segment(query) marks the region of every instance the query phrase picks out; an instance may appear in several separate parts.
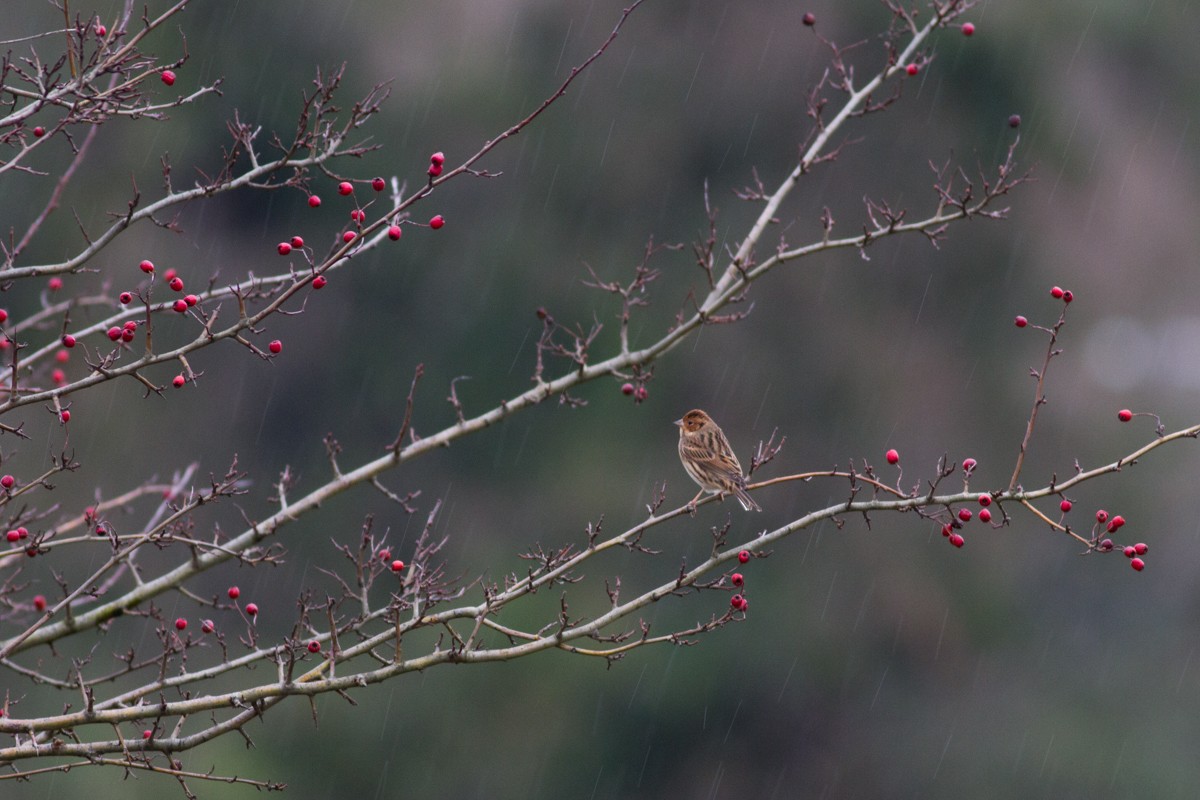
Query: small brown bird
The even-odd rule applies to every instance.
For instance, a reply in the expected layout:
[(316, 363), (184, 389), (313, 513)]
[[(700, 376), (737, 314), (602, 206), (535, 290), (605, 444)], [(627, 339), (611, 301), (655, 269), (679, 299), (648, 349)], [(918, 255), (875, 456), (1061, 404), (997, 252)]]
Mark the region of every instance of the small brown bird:
[(681, 429), (678, 447), (681, 462), (689, 475), (702, 489), (690, 503), (695, 503), (704, 492), (734, 495), (745, 510), (761, 511), (760, 507), (746, 491), (746, 481), (739, 462), (722, 430), (704, 411), (697, 409), (688, 412), (674, 423)]

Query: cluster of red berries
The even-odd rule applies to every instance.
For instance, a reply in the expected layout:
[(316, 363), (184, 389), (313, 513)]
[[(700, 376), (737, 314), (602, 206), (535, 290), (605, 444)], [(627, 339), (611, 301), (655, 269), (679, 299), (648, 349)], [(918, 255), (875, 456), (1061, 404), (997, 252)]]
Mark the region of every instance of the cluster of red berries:
[(622, 385), (621, 390), (622, 394), (629, 396), (633, 396), (636, 403), (644, 402), (648, 397), (648, 390), (644, 385), (640, 384), (636, 386), (633, 383), (627, 382)]
[[(245, 605), (244, 612), (253, 622), (259, 613), (259, 608), (256, 603), (251, 602)], [(201, 633), (206, 634), (211, 634), (215, 632), (215, 622), (211, 619), (201, 619)], [(226, 594), (229, 599), (236, 602), (240, 596), (240, 588), (235, 585), (228, 588)], [(185, 617), (175, 619), (174, 626), (177, 631), (182, 632), (187, 629), (189, 623)], [(146, 730), (143, 734), (144, 738), (149, 738), (150, 732)], [(36, 607), (38, 598), (35, 598)]]
[[(1131, 568), (1140, 572), (1145, 568), (1145, 562), (1142, 557), (1148, 550), (1148, 545), (1140, 542), (1132, 545), (1122, 547), (1122, 551), (1126, 558), (1130, 559)], [(1113, 534), (1126, 524), (1125, 518), (1119, 514), (1110, 516), (1107, 511), (1101, 509), (1096, 512), (1096, 528), (1104, 524), (1106, 533)], [(1116, 548), (1111, 538), (1104, 538), (1096, 547), (1100, 552), (1110, 552)]]
[[(960, 548), (965, 544), (965, 540), (963, 536), (955, 531), (952, 523), (947, 523), (942, 526), (941, 533), (954, 546)], [(970, 512), (967, 510), (967, 519), (970, 519)]]
[[(745, 612), (748, 608), (748, 601), (744, 595), (743, 591), (730, 596), (730, 607), (735, 611)], [(735, 572), (730, 577), (731, 583), (739, 589), (743, 588), (745, 580), (741, 573)], [(747, 550), (739, 551), (737, 558), (740, 564), (747, 564), (751, 557), (751, 553)]]
[(294, 250), (304, 248), (304, 242), (303, 238), (297, 235), (292, 237), (289, 241), (282, 242), (277, 245), (277, 251), (280, 256), (287, 256)]
[(398, 574), (403, 571), (406, 565), (405, 562), (399, 559), (393, 559), (390, 549), (381, 549), (378, 553), (378, 557), (381, 562), (389, 566), (393, 573)]
[[(965, 544), (965, 538), (955, 529), (966, 523), (976, 516), (981, 523), (990, 523), (992, 519), (992, 513), (990, 509), (994, 498), (990, 493), (982, 493), (977, 496), (977, 501), (981, 507), (977, 515), (967, 508), (960, 508), (957, 513), (958, 522), (953, 521), (943, 524), (941, 531), (942, 535), (955, 547), (960, 548)], [(965, 478), (969, 478), (979, 464), (976, 459), (969, 457), (963, 460), (961, 467)]]
[[(1067, 304), (1071, 303), (1074, 299), (1073, 292), (1069, 290), (1065, 290), (1058, 286), (1053, 286), (1050, 291), (1051, 296), (1062, 301)], [(1028, 325), (1028, 320), (1025, 316), (1017, 315), (1014, 319), (1015, 326), (1022, 329)], [(1010, 119), (1010, 124), (1015, 128), (1019, 123), (1019, 117), (1015, 116)]]
[[(290, 242), (282, 242), (277, 245), (277, 252), (283, 256), (289, 255), (292, 251), (303, 247), (303, 238), (294, 235)], [(366, 222), (366, 213), (364, 209), (356, 208), (350, 211), (351, 218), (358, 228)], [(338, 184), (338, 194), (344, 196), (352, 195), (355, 186), (349, 181), (343, 181)], [(388, 238), (393, 241), (398, 241), (403, 233), (398, 225), (392, 224), (387, 231)], [(381, 176), (371, 180), (371, 185), (375, 192), (382, 192), (386, 187), (386, 182)], [(347, 244), (354, 241), (358, 235), (355, 231), (346, 230), (342, 235), (342, 241)], [(317, 194), (308, 196), (308, 205), (312, 208), (320, 208), (321, 200)], [(327, 279), (322, 276), (316, 276), (313, 281), (313, 287), (318, 290), (327, 284)], [(440, 228), (444, 223), (440, 216), (431, 221), (431, 227)]]
[(440, 151), (432, 154), (430, 158), (430, 164), (427, 173), (431, 179), (435, 178), (441, 175), (445, 159), (444, 154)]

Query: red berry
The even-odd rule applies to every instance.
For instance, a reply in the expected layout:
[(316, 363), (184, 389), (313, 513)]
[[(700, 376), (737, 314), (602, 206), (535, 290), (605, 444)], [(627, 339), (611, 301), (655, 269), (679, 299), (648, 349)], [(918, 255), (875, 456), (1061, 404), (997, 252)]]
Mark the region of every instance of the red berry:
[(731, 581), (734, 586), (741, 587), (744, 583), (744, 576), (740, 573), (733, 573), (731, 576)]
[(184, 386), (186, 382), (185, 375), (179, 374), (173, 378), (172, 383), (175, 388), (180, 388)]
[(202, 621), (201, 628), (202, 633), (209, 634), (213, 633), (215, 629), (215, 623), (210, 619), (206, 619)]
[(439, 165), (439, 166), (443, 164), (445, 160), (444, 152), (439, 151), (432, 154), (430, 158), (432, 164)]
[(1109, 520), (1108, 525), (1109, 533), (1117, 530), (1125, 524), (1126, 520), (1120, 515), (1115, 515)]
[(55, 384), (60, 385), (66, 382), (66, 377), (64, 371), (60, 369), (55, 369), (52, 373), (52, 379)]
[(319, 642), (317, 640), (313, 640), (308, 643), (307, 648), (309, 652), (314, 654), (319, 652), (321, 647)]
[(965, 473), (969, 474), (975, 469), (977, 465), (977, 461), (972, 458), (966, 458), (962, 463), (962, 468)]
[(136, 327), (125, 327), (122, 331), (121, 340), (126, 343), (132, 342), (136, 334)]
[(1019, 315), (1015, 317), (1014, 324), (1015, 322), (1016, 327), (1022, 328), (1027, 326), (1028, 320), (1023, 316)]
[(982, 522), (986, 523), (991, 521), (991, 513), (989, 509), (985, 508), (981, 509), (978, 515), (978, 519)]
[(96, 32), (99, 37), (103, 37), (107, 35), (107, 30), (106, 25), (100, 24), (96, 26)]
[(741, 550), (738, 555), (738, 561), (743, 564), (749, 562), (751, 555), (748, 550)]
[(231, 599), (236, 600), (240, 595), (240, 591), (239, 587), (235, 586), (231, 586), (227, 591), (227, 596)]
[(6, 309), (0, 309), (0, 324), (7, 320), (8, 316), (8, 313)]
[(953, 527), (949, 524), (944, 524), (941, 529), (941, 532), (944, 537), (949, 537), (953, 532)]
[(1136, 554), (1134, 546), (1125, 546), (1123, 549), (1123, 554), (1128, 558), (1133, 558)]
[(269, 343), (268, 348), (271, 353), (276, 354), (280, 353), (282, 349), (282, 345), (281, 341), (277, 339), (278, 340), (273, 340)]
[(293, 236), (290, 242), (291, 247), (295, 249), (303, 248), (304, 244), (304, 240), (299, 236)]
[(145, 273), (151, 273), (155, 271), (155, 266), (150, 260), (144, 260), (139, 264), (139, 268)]
[(909, 76), (913, 76), (917, 75), (919, 71), (919, 67), (913, 63), (909, 63), (906, 68), (906, 71)]
[(400, 227), (396, 225), (391, 225), (388, 230), (388, 236), (392, 241), (396, 241), (400, 239), (402, 234), (402, 231)]
[(145, 740), (149, 740), (152, 736), (152, 730), (147, 729), (142, 732), (142, 738)]
[(957, 533), (954, 533), (949, 538), (949, 542), (957, 548), (961, 548), (965, 544), (965, 540), (963, 536)]
[(380, 192), (384, 190), (386, 186), (386, 183), (382, 177), (377, 177), (372, 180), (372, 187), (376, 192)]
[(312, 208), (316, 208), (320, 206), (321, 202), (319, 196), (315, 195), (311, 195), (308, 199), (308, 205)]
[(122, 328), (114, 326), (110, 328), (107, 332), (108, 338), (114, 342), (120, 339), (122, 335)]
[(1057, 286), (1054, 286), (1050, 291), (1051, 296), (1056, 299), (1060, 299), (1064, 297), (1064, 290)]
[(622, 384), (621, 391), (624, 395), (632, 395), (634, 392), (634, 387), (632, 383), (626, 383)]
[(64, 349), (60, 349), (55, 353), (55, 358), (58, 363), (66, 363), (69, 359), (70, 355), (68, 351)]
[(7, 541), (11, 543), (18, 541), (20, 537), (17, 530), (14, 529), (7, 531), (6, 536)]
[(888, 463), (892, 465), (898, 464), (900, 457), (898, 451), (894, 449), (890, 449), (886, 452), (885, 457)]
[(445, 223), (444, 217), (441, 215), (436, 215), (430, 219), (429, 226), (433, 229), (439, 229), (443, 227)]
[(365, 212), (361, 209), (354, 209), (350, 212), (350, 216), (353, 221), (362, 223), (365, 219)]
[(53, 292), (60, 290), (63, 285), (62, 279), (58, 277), (51, 277), (47, 284), (48, 289)]
[(277, 250), (278, 254), (282, 256), (286, 256), (291, 253), (292, 247), (290, 243), (286, 242), (282, 242), (277, 245)]
[(258, 614), (259, 610), (258, 606), (254, 603), (250, 603), (246, 606), (245, 610), (248, 615), (252, 617), (256, 616)]
[(1144, 543), (1139, 542), (1134, 545), (1134, 550), (1137, 555), (1143, 555), (1148, 551), (1148, 546)]
[(175, 622), (175, 626), (177, 630), (181, 631), (186, 629), (188, 622), (183, 618), (178, 618)]
[(188, 307), (187, 302), (183, 299), (179, 299), (173, 302), (173, 309), (179, 313), (183, 313), (187, 311)]
[(635, 401), (642, 402), (646, 400), (648, 396), (648, 389), (644, 386), (638, 386), (635, 390), (634, 395)]
[(318, 275), (312, 280), (312, 285), (315, 290), (318, 290), (324, 287), (327, 283), (327, 278), (323, 275)]
[(184, 297), (184, 302), (190, 307), (195, 306), (198, 302), (198, 297), (193, 294), (189, 294)]
[(426, 173), (431, 177), (438, 177), (442, 173), (443, 169), (442, 165), (436, 164), (431, 164)]
[(961, 508), (958, 513), (958, 518), (963, 522), (969, 521), (972, 517), (972, 513), (969, 509), (965, 508)]
[(29, 531), (25, 527), (21, 526), (16, 529), (19, 535), (19, 539), (26, 539), (29, 535)]
[(349, 243), (353, 241), (356, 237), (356, 233), (352, 231), (347, 231), (343, 233), (342, 238), (345, 243)]
[(33, 598), (33, 603), (36, 610), (40, 611), (44, 611), (47, 606), (47, 601), (44, 596), (39, 594)]
[(815, 25), (816, 19), (814, 14), (810, 12), (803, 14), (802, 23), (806, 26), (811, 27)]
[(33, 135), (38, 138), (40, 138), (45, 135), (45, 131), (44, 127), (40, 126), (33, 127)]
[(345, 196), (351, 194), (354, 190), (353, 185), (349, 182), (344, 181), (339, 184), (338, 189), (339, 194)]
[(0, 484), (3, 488), (8, 489), (12, 488), (15, 483), (15, 479), (11, 474), (6, 474), (2, 477), (0, 477)]
[(392, 555), (390, 549), (384, 549), (379, 551), (378, 556), (380, 560), (385, 562), (391, 560)]
[(164, 70), (161, 75), (161, 79), (164, 84), (168, 86), (172, 86), (176, 79), (175, 73), (171, 70)]
[(963, 24), (962, 29), (964, 36), (972, 36), (975, 31), (975, 27), (973, 23), (968, 22)]
[(63, 346), (69, 348), (73, 348), (76, 343), (76, 339), (73, 335), (69, 334), (65, 334), (61, 339)]
[(1068, 303), (1072, 302), (1073, 298), (1073, 293), (1069, 290), (1064, 291), (1062, 299), (1063, 299), (1064, 303)]
[(1106, 538), (1100, 542), (1099, 549), (1104, 552), (1109, 552), (1114, 549), (1114, 545), (1111, 539)]
[(1145, 568), (1145, 563), (1143, 559), (1135, 557), (1136, 558), (1132, 558), (1130, 563), (1132, 568), (1136, 571), (1141, 571)]
[(168, 283), (169, 287), (174, 291), (178, 292), (182, 290), (184, 285), (182, 280), (177, 276), (171, 278)]
[(1008, 124), (1011, 128), (1015, 128), (1019, 127), (1021, 123), (1021, 119), (1020, 115), (1014, 114), (1008, 118)]
[(1129, 422), (1132, 418), (1133, 415), (1131, 411), (1127, 409), (1123, 409), (1118, 412), (1118, 419), (1122, 422)]
[(1072, 502), (1064, 498), (1060, 503), (1060, 510), (1062, 513), (1066, 513), (1070, 511), (1073, 507)]
[(742, 595), (738, 594), (734, 594), (730, 600), (730, 606), (736, 610), (740, 610), (742, 601), (743, 601)]
[(1096, 512), (1096, 519), (1098, 523), (1105, 523), (1108, 518), (1108, 512), (1102, 509)]
[(168, 268), (163, 274), (163, 279), (169, 281), (173, 278), (177, 276), (177, 270), (174, 268)]
[(390, 567), (392, 571), (397, 573), (402, 571), (405, 567), (405, 563), (401, 560), (397, 559), (397, 560), (392, 561)]
[(978, 501), (981, 506), (986, 507), (990, 505), (992, 501), (992, 497), (987, 493), (979, 495)]

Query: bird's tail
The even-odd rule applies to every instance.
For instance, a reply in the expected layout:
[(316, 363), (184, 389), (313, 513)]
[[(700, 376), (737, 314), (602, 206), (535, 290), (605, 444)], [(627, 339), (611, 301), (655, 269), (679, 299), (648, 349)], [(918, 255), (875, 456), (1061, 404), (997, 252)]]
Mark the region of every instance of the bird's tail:
[(745, 510), (761, 511), (761, 508), (747, 492), (744, 488), (738, 486), (735, 490), (735, 496)]

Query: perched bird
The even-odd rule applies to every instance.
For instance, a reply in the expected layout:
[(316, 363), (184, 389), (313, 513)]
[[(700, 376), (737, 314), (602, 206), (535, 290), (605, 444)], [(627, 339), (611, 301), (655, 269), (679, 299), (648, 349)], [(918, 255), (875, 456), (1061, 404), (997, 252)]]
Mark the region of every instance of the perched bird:
[(734, 495), (745, 510), (762, 510), (746, 491), (746, 481), (739, 462), (722, 430), (704, 411), (697, 409), (688, 412), (673, 424), (679, 425), (680, 433), (678, 448), (681, 462), (689, 475), (702, 489), (690, 503), (695, 503), (704, 492)]

